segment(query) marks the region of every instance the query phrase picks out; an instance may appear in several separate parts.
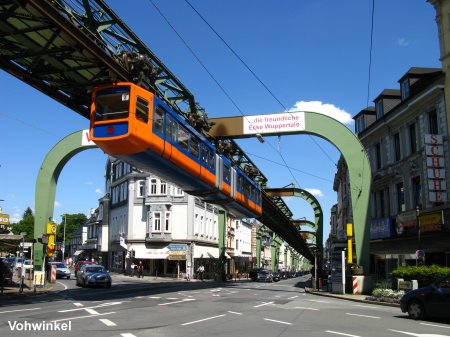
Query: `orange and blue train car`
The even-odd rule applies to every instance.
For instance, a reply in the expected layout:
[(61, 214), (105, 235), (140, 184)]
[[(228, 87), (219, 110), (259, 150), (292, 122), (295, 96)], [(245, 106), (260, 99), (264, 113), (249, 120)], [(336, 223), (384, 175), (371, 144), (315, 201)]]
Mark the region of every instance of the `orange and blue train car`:
[(90, 137), (104, 152), (128, 163), (144, 171), (153, 173), (176, 184), (188, 193), (198, 196), (208, 202), (218, 204), (236, 216), (247, 217), (257, 217), (262, 214), (261, 203), (261, 188), (237, 167), (233, 166), (228, 158), (216, 152), (214, 145), (193, 128), (161, 99), (149, 91), (133, 83), (120, 82), (94, 88), (92, 97), (90, 127)]

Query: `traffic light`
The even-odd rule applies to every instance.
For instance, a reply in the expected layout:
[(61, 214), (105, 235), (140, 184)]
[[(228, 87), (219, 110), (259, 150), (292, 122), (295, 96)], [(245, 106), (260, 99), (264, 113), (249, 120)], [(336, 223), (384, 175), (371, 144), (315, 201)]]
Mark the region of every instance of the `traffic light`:
[(135, 258), (135, 251), (132, 249), (130, 252), (130, 258), (133, 259)]
[(48, 234), (47, 251), (47, 256), (51, 257), (54, 256), (55, 248), (55, 236), (54, 234), (50, 234), (49, 236)]

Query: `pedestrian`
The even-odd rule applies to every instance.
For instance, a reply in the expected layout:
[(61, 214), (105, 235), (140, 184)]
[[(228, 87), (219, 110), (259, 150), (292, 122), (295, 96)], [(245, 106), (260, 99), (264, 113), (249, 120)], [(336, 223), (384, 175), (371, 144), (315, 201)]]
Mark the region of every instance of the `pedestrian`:
[(137, 268), (136, 264), (133, 262), (132, 261), (131, 267), (131, 271), (130, 276), (133, 277), (134, 277), (135, 273), (136, 275)]
[(200, 265), (197, 270), (198, 274), (198, 277), (201, 278), (199, 279), (203, 281), (204, 267), (203, 265)]

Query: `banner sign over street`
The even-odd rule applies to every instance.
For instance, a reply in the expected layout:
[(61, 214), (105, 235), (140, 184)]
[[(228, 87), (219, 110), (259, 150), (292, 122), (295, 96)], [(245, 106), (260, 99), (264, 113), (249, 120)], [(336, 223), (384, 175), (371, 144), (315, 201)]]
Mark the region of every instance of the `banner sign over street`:
[(305, 130), (305, 116), (304, 112), (290, 112), (292, 113), (270, 114), (262, 115), (246, 116), (243, 120), (243, 134), (261, 134), (280, 133), (287, 132), (285, 133), (303, 131)]

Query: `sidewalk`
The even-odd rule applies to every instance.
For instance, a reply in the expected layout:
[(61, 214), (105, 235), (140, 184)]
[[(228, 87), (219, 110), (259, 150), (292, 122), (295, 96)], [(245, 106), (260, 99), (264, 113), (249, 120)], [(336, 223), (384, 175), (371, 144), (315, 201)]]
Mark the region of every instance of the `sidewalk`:
[(25, 278), (23, 284), (23, 292), (20, 291), (20, 277), (14, 275), (10, 284), (4, 285), (3, 289), (3, 293), (0, 292), (0, 299), (5, 299), (9, 297), (28, 296), (32, 295), (50, 293), (48, 292), (55, 291), (64, 290), (64, 288), (61, 284), (55, 283), (45, 282), (45, 287), (38, 286), (34, 288), (32, 280)]
[(369, 295), (355, 294), (336, 294), (329, 292), (312, 288), (305, 288), (305, 292), (308, 293), (320, 296), (336, 298), (352, 301), (370, 304), (384, 305), (385, 306), (399, 307), (399, 304), (386, 302), (366, 300), (367, 296)]

